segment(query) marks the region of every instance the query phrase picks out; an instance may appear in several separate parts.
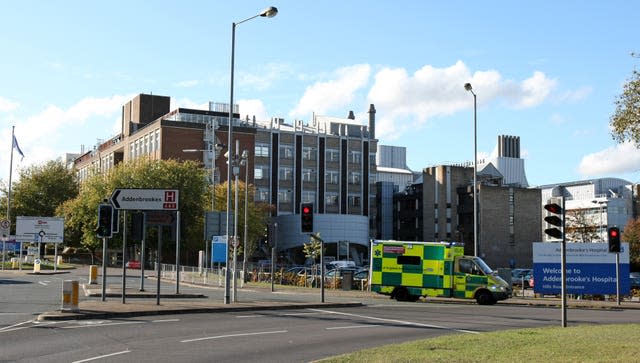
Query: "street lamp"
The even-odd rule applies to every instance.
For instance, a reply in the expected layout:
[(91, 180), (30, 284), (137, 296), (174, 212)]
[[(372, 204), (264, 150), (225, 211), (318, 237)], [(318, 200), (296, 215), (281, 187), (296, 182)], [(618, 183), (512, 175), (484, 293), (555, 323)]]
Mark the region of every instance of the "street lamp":
[(598, 234), (601, 241), (604, 241), (603, 232), (602, 234), (603, 222), (603, 205), (604, 205), (608, 202), (604, 201), (592, 200), (591, 202), (599, 205), (600, 222), (598, 230)]
[[(276, 7), (269, 7), (258, 14), (238, 22), (232, 22), (232, 29), (231, 51), (230, 72), (230, 97), (228, 123), (228, 145), (232, 146), (232, 134), (233, 112), (234, 82), (235, 38), (235, 32), (236, 26), (259, 16), (271, 18), (275, 16), (278, 11)], [(230, 229), (231, 216), (230, 212), (231, 208), (231, 165), (229, 165), (227, 169), (227, 209), (226, 213), (227, 225), (227, 232), (226, 230), (227, 241), (230, 241)], [(230, 304), (230, 292), (229, 285), (230, 277), (227, 272), (225, 275), (225, 287), (224, 304)], [(231, 153), (231, 148), (230, 146), (229, 155), (229, 161), (233, 159), (233, 155)]]
[(479, 245), (477, 229), (477, 162), (477, 100), (476, 95), (473, 91), (472, 87), (470, 83), (466, 83), (464, 86), (465, 90), (470, 92), (473, 96), (474, 100), (474, 162), (473, 185), (473, 222), (474, 244), (474, 255), (479, 257)]
[(243, 246), (243, 265), (242, 269), (243, 273), (243, 281), (246, 277), (246, 273), (247, 255), (247, 245), (248, 223), (248, 184), (249, 179), (248, 168), (249, 164), (248, 155), (248, 151), (244, 150), (241, 157), (241, 161), (240, 165), (245, 165), (245, 189), (244, 212), (244, 223)]

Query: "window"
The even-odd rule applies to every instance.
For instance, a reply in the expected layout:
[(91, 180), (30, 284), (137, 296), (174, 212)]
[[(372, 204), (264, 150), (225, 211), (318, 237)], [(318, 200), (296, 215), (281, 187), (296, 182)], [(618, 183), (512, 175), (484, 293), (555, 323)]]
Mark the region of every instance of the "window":
[(326, 149), (325, 157), (327, 162), (338, 162), (339, 160), (339, 151), (335, 149)]
[(280, 152), (280, 158), (285, 159), (293, 159), (293, 146), (291, 145), (280, 145), (279, 154)]
[(155, 131), (155, 138), (156, 150), (160, 150), (160, 131), (159, 129)]
[(313, 191), (303, 191), (302, 194), (302, 203), (315, 203), (315, 197), (316, 193)]
[(293, 177), (292, 168), (288, 167), (280, 167), (279, 172), (279, 179), (283, 181), (293, 180), (292, 179)]
[(397, 256), (397, 264), (400, 265), (420, 265), (421, 263), (421, 258), (418, 256), (412, 256), (400, 255), (402, 256)]
[(303, 182), (315, 182), (316, 180), (316, 173), (314, 169), (303, 169), (302, 176)]
[(316, 148), (314, 147), (303, 147), (303, 149), (302, 156), (303, 160), (316, 160)]
[(360, 164), (361, 162), (361, 152), (359, 151), (352, 151), (350, 152), (349, 161), (352, 163)]
[(349, 175), (349, 184), (360, 184), (360, 172), (350, 172)]
[(290, 203), (292, 199), (291, 197), (292, 193), (290, 190), (279, 190), (278, 193), (278, 199), (280, 203)]
[(256, 143), (255, 148), (255, 154), (253, 154), (257, 157), (269, 157), (269, 145), (267, 144), (260, 144)]
[(360, 196), (350, 196), (348, 197), (349, 205), (352, 206), (360, 206)]
[(325, 200), (326, 206), (337, 206), (338, 204), (338, 195), (335, 193), (327, 193), (325, 197)]
[(326, 171), (325, 176), (325, 183), (328, 184), (332, 184), (336, 185), (338, 184), (339, 176), (339, 172), (337, 171)]
[(261, 167), (256, 166), (256, 168), (254, 168), (254, 179), (257, 180), (261, 180), (265, 178), (266, 176), (266, 174), (263, 168)]
[(264, 202), (268, 202), (269, 198), (269, 192), (268, 188), (257, 188), (255, 193), (255, 201)]

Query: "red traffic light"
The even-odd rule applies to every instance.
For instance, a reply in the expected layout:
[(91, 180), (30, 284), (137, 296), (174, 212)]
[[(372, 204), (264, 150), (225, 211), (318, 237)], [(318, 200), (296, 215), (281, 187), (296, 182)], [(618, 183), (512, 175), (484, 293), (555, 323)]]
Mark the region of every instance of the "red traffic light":
[(614, 238), (618, 236), (618, 230), (614, 229), (611, 229), (609, 232), (610, 237)]
[(302, 209), (302, 213), (304, 214), (308, 214), (312, 211), (311, 210), (309, 207), (305, 206)]
[(550, 212), (556, 214), (561, 214), (562, 212), (562, 207), (555, 203), (549, 203), (544, 206), (545, 209)]

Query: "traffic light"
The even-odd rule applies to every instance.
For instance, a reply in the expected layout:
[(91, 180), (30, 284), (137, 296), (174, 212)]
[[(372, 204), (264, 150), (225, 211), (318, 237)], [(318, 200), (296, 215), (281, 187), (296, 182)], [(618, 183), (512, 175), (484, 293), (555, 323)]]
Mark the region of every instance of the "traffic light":
[(610, 227), (608, 230), (608, 244), (609, 252), (612, 253), (617, 253), (621, 252), (620, 232), (618, 227)]
[(98, 222), (97, 226), (96, 231), (98, 237), (108, 238), (112, 237), (113, 207), (109, 204), (100, 204), (98, 207)]
[(133, 240), (141, 240), (143, 239), (143, 235), (144, 215), (141, 213), (134, 213), (132, 214), (131, 223), (131, 231), (130, 235)]
[(564, 215), (563, 208), (557, 203), (552, 201), (544, 205), (544, 209), (551, 213), (545, 217), (544, 220), (551, 225), (556, 227), (545, 228), (544, 232), (551, 237), (557, 239), (563, 239), (564, 223)]
[(301, 203), (301, 229), (302, 233), (313, 233), (313, 203)]

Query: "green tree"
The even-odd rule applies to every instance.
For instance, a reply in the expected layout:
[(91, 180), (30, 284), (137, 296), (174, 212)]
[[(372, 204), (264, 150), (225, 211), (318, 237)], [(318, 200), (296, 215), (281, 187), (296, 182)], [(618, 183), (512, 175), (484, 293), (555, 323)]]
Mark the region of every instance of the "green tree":
[(640, 218), (636, 218), (629, 221), (625, 227), (622, 236), (622, 241), (629, 243), (629, 252), (631, 268), (634, 271), (640, 271)]
[(624, 85), (622, 94), (618, 96), (615, 102), (616, 108), (615, 112), (610, 119), (611, 133), (614, 139), (620, 143), (627, 141), (632, 141), (638, 147), (640, 147), (640, 72), (634, 70), (631, 77)]
[[(53, 160), (41, 165), (34, 165), (19, 171), (19, 176), (12, 186), (11, 207), (10, 215), (11, 213), (12, 226), (15, 226), (15, 216), (26, 216), (49, 217), (57, 216), (56, 209), (66, 201), (75, 198), (78, 193), (78, 186), (73, 170), (69, 169), (63, 164), (61, 160)], [(4, 197), (4, 204), (6, 209), (6, 197)]]

